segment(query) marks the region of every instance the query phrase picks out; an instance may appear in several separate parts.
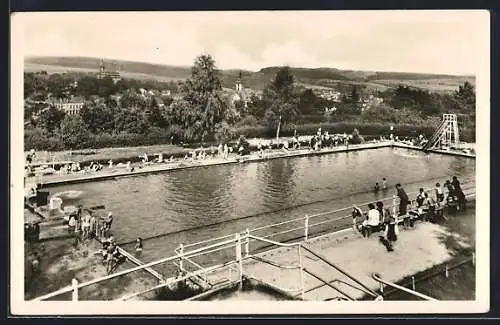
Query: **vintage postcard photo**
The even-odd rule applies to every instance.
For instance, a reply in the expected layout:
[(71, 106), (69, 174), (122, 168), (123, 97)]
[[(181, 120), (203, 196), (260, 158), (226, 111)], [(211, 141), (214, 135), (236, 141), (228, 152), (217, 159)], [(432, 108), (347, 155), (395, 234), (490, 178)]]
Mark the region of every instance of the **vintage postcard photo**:
[(11, 312), (16, 315), (193, 314), (299, 314), (480, 313), (489, 310), (489, 134), (490, 16), (488, 11), (202, 11), (198, 12), (46, 12), (16, 13), (11, 16), (11, 163), (10, 266)]

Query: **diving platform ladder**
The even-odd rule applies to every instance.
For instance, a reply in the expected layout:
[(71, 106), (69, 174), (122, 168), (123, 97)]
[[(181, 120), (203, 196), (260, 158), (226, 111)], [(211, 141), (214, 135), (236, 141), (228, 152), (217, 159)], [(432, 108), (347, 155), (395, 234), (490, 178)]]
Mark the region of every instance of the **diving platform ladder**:
[(443, 114), (443, 119), (436, 131), (431, 137), (428, 142), (424, 145), (423, 149), (427, 150), (430, 149), (434, 149), (442, 147), (450, 148), (451, 147), (457, 147), (459, 143), (459, 134), (457, 118), (456, 114)]

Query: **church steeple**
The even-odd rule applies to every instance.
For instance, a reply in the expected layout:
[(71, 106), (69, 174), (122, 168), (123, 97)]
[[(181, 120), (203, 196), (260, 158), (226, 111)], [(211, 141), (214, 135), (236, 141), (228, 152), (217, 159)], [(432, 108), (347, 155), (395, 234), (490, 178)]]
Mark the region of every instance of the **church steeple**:
[(100, 72), (103, 73), (105, 69), (104, 62), (102, 58), (101, 57), (100, 66)]
[(241, 90), (242, 92), (242, 73), (240, 70), (239, 75), (239, 76), (237, 80), (236, 81), (236, 91), (240, 92)]

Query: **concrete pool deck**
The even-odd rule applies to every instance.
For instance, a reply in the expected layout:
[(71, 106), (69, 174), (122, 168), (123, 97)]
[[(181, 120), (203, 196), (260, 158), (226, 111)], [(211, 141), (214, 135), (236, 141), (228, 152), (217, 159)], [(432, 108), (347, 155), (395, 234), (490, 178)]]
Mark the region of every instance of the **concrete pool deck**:
[[(128, 171), (123, 168), (119, 168), (115, 167), (110, 170), (106, 166), (103, 171), (95, 172), (80, 172), (72, 174), (55, 174), (43, 176), (40, 183), (40, 178), (36, 176), (27, 178), (26, 183), (36, 183), (41, 187), (46, 187), (60, 185), (64, 185), (113, 179), (170, 171), (187, 169), (240, 163), (259, 162), (276, 159), (320, 155), (335, 153), (391, 147), (396, 147), (415, 150), (422, 151), (422, 148), (402, 143), (393, 143), (388, 141), (386, 142), (373, 142), (355, 145), (343, 146), (315, 151), (308, 148), (302, 149), (285, 151), (281, 150), (270, 150), (265, 152), (262, 158), (258, 156), (255, 152), (248, 156), (241, 157), (237, 155), (233, 154), (226, 160), (218, 158), (210, 158), (203, 160), (187, 160), (164, 163), (158, 163), (142, 166), (136, 166), (134, 171)], [(428, 152), (475, 158), (475, 155), (457, 151), (433, 150)]]
[[(471, 248), (470, 240), (456, 233), (452, 233), (442, 225), (425, 222), (418, 222), (415, 228), (400, 231), (394, 252), (388, 252), (379, 241), (379, 236), (383, 233), (376, 233), (368, 238), (363, 238), (358, 232), (348, 229), (316, 238), (311, 239), (305, 246), (320, 254), (374, 291), (378, 291), (380, 284), (372, 278), (372, 273), (378, 273), (382, 279), (395, 283), (407, 277), (448, 261), (453, 257), (453, 251), (446, 247), (446, 238), (452, 236), (462, 248)], [(255, 279), (276, 288), (291, 289), (299, 289), (301, 283), (299, 270), (281, 268), (256, 259), (245, 259), (243, 267), (244, 276)], [(327, 281), (340, 280), (359, 288), (356, 283), (307, 251), (303, 250), (303, 267)], [(305, 292), (304, 299), (318, 301), (342, 296), (343, 295), (308, 274), (304, 273), (304, 286)], [(283, 247), (257, 254), (258, 257), (281, 265), (292, 266), (298, 265), (298, 258), (297, 247)], [(342, 283), (334, 284), (354, 299), (360, 299), (365, 297), (365, 292)], [(209, 280), (214, 281), (218, 278), (225, 276), (224, 271), (209, 275)], [(300, 289), (289, 294), (300, 298)], [(468, 214), (475, 213), (469, 210)]]

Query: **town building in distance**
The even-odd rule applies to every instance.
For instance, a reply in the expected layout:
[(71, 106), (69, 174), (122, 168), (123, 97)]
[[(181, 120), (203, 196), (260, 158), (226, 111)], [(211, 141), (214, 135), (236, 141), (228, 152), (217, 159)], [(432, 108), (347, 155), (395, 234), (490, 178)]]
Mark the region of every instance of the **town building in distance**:
[(99, 67), (99, 73), (98, 71), (97, 78), (99, 79), (103, 79), (107, 77), (111, 78), (115, 84), (116, 83), (120, 80), (121, 80), (121, 76), (119, 72), (115, 70), (116, 71), (107, 70), (104, 64), (104, 60), (101, 59)]
[(68, 99), (67, 98), (63, 99), (55, 100), (51, 103), (54, 107), (65, 112), (66, 114), (70, 116), (74, 116), (80, 114), (80, 111), (83, 107), (85, 103), (84, 99), (80, 97), (72, 97)]

